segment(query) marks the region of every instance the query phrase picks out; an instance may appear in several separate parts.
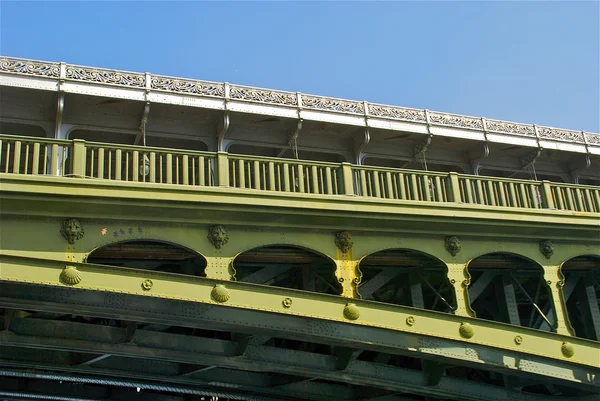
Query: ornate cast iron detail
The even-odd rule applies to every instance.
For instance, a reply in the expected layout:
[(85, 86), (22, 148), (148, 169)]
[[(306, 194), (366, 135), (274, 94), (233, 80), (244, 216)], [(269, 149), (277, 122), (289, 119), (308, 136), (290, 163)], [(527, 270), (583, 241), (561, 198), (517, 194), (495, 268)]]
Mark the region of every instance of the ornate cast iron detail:
[(461, 323), (460, 327), (459, 328), (459, 334), (464, 338), (472, 338), (474, 334), (474, 330), (471, 324), (467, 323)]
[(452, 115), (434, 112), (430, 112), (429, 115), (431, 123), (439, 125), (453, 126), (455, 127), (476, 129), (483, 130), (483, 124), (480, 118), (468, 117), (464, 116)]
[(409, 121), (422, 122), (426, 122), (425, 112), (422, 110), (411, 109), (391, 106), (376, 105), (370, 104), (368, 105), (369, 111), (369, 115), (379, 117), (383, 117)]
[(554, 248), (552, 242), (549, 240), (544, 240), (539, 242), (539, 249), (542, 254), (548, 259), (550, 259), (554, 252)]
[(348, 101), (339, 99), (302, 95), (302, 106), (311, 109), (323, 110), (328, 111), (333, 111), (357, 114), (364, 114), (364, 103), (355, 101)]
[(575, 351), (574, 346), (570, 343), (566, 342), (563, 342), (561, 346), (561, 351), (564, 356), (568, 358), (572, 357), (575, 353)]
[(216, 249), (220, 249), (223, 246), (228, 243), (229, 238), (223, 225), (217, 225), (209, 228), (209, 230), (207, 238)]
[(360, 311), (358, 307), (353, 303), (349, 303), (344, 307), (343, 312), (344, 317), (348, 319), (349, 320), (357, 320), (360, 316)]
[(347, 253), (353, 246), (353, 241), (351, 237), (351, 234), (347, 231), (336, 232), (335, 243), (335, 244), (343, 253)]
[(575, 131), (538, 126), (538, 132), (541, 138), (547, 138), (555, 140), (559, 140), (568, 141), (574, 142), (585, 143), (582, 132), (578, 131)]
[(459, 240), (457, 236), (450, 236), (445, 238), (445, 248), (452, 256), (456, 256), (460, 251), (461, 249), (461, 245)]
[(212, 290), (211, 293), (211, 297), (214, 301), (219, 303), (223, 303), (227, 302), (230, 298), (231, 296), (229, 291), (225, 286), (221, 284), (217, 284)]
[(84, 230), (80, 221), (74, 218), (70, 218), (63, 221), (60, 231), (62, 237), (67, 240), (69, 244), (74, 244), (76, 240), (78, 240), (82, 238), (84, 234)]
[(284, 298), (284, 300), (282, 302), (283, 307), (286, 308), (286, 309), (291, 307), (292, 305), (292, 299), (290, 298)]
[(142, 282), (141, 286), (144, 291), (148, 291), (152, 289), (153, 285), (153, 281), (149, 279), (147, 279)]
[(66, 67), (66, 77), (69, 79), (109, 84), (134, 87), (145, 87), (145, 74), (137, 73), (130, 73), (113, 70), (108, 70), (93, 68), (70, 66)]
[(520, 135), (534, 137), (536, 136), (533, 126), (529, 125), (493, 120), (486, 119), (486, 125), (488, 131), (493, 131), (503, 133)]
[(412, 316), (408, 316), (405, 321), (408, 326), (413, 326), (415, 322), (415, 318)]
[(297, 95), (294, 93), (271, 90), (245, 87), (231, 86), (230, 89), (230, 97), (233, 99), (248, 100), (263, 103), (269, 103), (281, 105), (297, 106)]
[(587, 142), (590, 144), (600, 145), (600, 135), (598, 134), (596, 134), (586, 133)]
[(523, 340), (522, 336), (518, 335), (516, 337), (515, 335), (514, 341), (516, 345), (521, 345), (523, 341)]
[(220, 97), (224, 97), (224, 85), (215, 83), (190, 80), (186, 80), (159, 76), (152, 76), (151, 81), (151, 88), (156, 89), (182, 93), (194, 94), (207, 96)]
[(58, 77), (60, 76), (60, 63), (48, 63), (25, 60), (19, 60), (6, 58), (2, 58), (0, 61), (0, 71), (4, 72), (24, 74), (37, 76)]
[(75, 285), (81, 282), (82, 276), (81, 272), (77, 270), (76, 266), (66, 266), (61, 272), (59, 278), (62, 283), (66, 285), (71, 285), (69, 286)]

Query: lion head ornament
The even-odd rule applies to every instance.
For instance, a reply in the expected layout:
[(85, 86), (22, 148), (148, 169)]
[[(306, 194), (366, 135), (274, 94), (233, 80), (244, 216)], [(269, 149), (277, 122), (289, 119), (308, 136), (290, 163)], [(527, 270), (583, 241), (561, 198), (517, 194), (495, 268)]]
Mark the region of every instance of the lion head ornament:
[(82, 238), (84, 234), (84, 230), (80, 221), (74, 218), (70, 218), (63, 221), (60, 232), (62, 237), (67, 240), (69, 244), (74, 244), (76, 240), (78, 240)]

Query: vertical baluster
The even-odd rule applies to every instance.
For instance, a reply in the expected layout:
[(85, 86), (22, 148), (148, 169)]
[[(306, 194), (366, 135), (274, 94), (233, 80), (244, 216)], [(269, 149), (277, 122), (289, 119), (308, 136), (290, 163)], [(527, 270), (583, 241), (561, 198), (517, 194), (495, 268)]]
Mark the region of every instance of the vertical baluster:
[[(1, 159), (2, 154), (4, 147), (3, 149), (4, 143), (6, 143), (8, 146), (8, 142), (7, 142), (3, 142), (0, 138), (0, 161)], [(1, 165), (0, 167), (1, 169)]]
[(594, 200), (595, 206), (595, 212), (600, 212), (600, 190), (596, 189), (592, 189), (592, 195)]
[(403, 199), (401, 200), (407, 199), (407, 194), (405, 184), (405, 177), (404, 173), (398, 173), (397, 175), (397, 179), (399, 194), (399, 199)]
[(382, 177), (385, 179), (385, 195), (384, 197), (389, 199), (393, 199), (395, 198), (393, 188), (391, 173), (388, 171), (387, 173), (386, 171)]
[(467, 203), (473, 203), (473, 199), (472, 188), (471, 180), (467, 178), (465, 178), (464, 181), (464, 187), (466, 198)]
[(33, 147), (32, 166), (32, 174), (37, 175), (39, 172), (39, 168), (40, 148), (40, 144), (36, 142)]
[[(43, 161), (44, 159), (43, 166), (43, 174), (48, 174), (49, 172), (48, 168), (49, 154), (48, 156), (49, 148), (50, 148), (48, 144), (47, 146), (44, 146), (44, 154)], [(7, 158), (8, 160), (8, 156), (7, 154)]]
[(148, 182), (155, 183), (156, 181), (156, 153), (154, 152), (150, 152), (149, 155), (149, 173)]
[(489, 180), (490, 179), (486, 180), (486, 184), (489, 202), (488, 204), (493, 206), (497, 205), (495, 192), (494, 188), (494, 184)]
[(518, 207), (518, 202), (517, 189), (514, 182), (509, 182), (508, 184), (507, 182), (508, 188), (508, 199), (510, 203), (506, 206), (514, 207)]
[(556, 205), (559, 210), (563, 210), (564, 209), (564, 205), (563, 201), (564, 197), (562, 195), (562, 188), (560, 187), (552, 187), (552, 191)]
[(504, 187), (505, 183), (501, 181), (496, 183), (497, 187), (498, 199), (498, 205), (501, 206), (507, 206), (507, 203), (505, 191)]
[(132, 175), (132, 181), (137, 182), (139, 179), (139, 168), (140, 164), (139, 151), (135, 150), (132, 153), (131, 163)]
[(58, 161), (59, 147), (57, 144), (53, 144), (51, 148), (51, 173), (54, 177), (55, 176), (59, 175), (59, 168)]
[[(68, 146), (63, 146), (62, 151), (63, 155), (62, 156), (62, 162), (61, 164), (62, 168), (60, 174), (61, 176), (65, 176), (68, 170), (67, 169), (67, 157), (69, 150), (70, 147)], [(72, 160), (69, 161), (72, 163)]]
[(112, 149), (109, 149), (108, 152), (108, 173), (107, 177), (109, 180), (112, 179), (112, 157), (113, 153)]
[(172, 184), (173, 182), (173, 157), (172, 153), (167, 153), (165, 162), (166, 164), (166, 183), (168, 184)]
[(436, 176), (432, 178), (434, 187), (433, 190), (434, 195), (434, 199), (432, 200), (439, 202), (443, 202), (442, 190), (442, 186), (441, 181), (439, 176)]
[(30, 145), (29, 141), (28, 143), (27, 141), (25, 144), (25, 154), (24, 169), (23, 173), (26, 174), (28, 173), (29, 167), (30, 146)]
[(13, 167), (12, 172), (16, 174), (20, 174), (20, 166), (21, 146), (21, 141), (18, 141), (18, 140), (14, 142), (13, 163)]
[(538, 195), (537, 188), (536, 184), (527, 184), (529, 190), (530, 202), (532, 208), (539, 208), (538, 201)]
[(317, 167), (313, 165), (313, 166), (310, 167), (311, 172), (310, 173), (312, 184), (312, 193), (318, 194), (319, 192), (319, 184)]
[(253, 176), (254, 176), (253, 180), (253, 184), (252, 188), (256, 190), (260, 190), (261, 189), (260, 176), (260, 166), (259, 161), (255, 160), (254, 162), (253, 160)]
[(125, 181), (130, 181), (130, 165), (131, 153), (130, 151), (126, 151), (125, 156)]
[(361, 167), (358, 174), (360, 178), (360, 183), (361, 195), (364, 196), (369, 196), (367, 186), (366, 171), (362, 168)]
[(525, 208), (529, 207), (527, 194), (523, 183), (518, 183), (517, 185), (519, 189), (519, 194), (520, 206)]
[(421, 200), (422, 195), (419, 190), (418, 185), (418, 184), (415, 173), (410, 173), (409, 180), (410, 180), (409, 189), (409, 199), (414, 200)]
[(115, 179), (118, 180), (122, 180), (122, 150), (118, 148), (115, 152)]
[(98, 149), (98, 178), (104, 178), (104, 154), (105, 149), (102, 147)]
[(572, 196), (571, 189), (568, 187), (564, 187), (563, 190), (565, 194), (565, 205), (567, 210), (576, 211), (576, 207)]
[(595, 211), (594, 210), (594, 209), (589, 189), (585, 188), (586, 189), (582, 189), (584, 196), (585, 204), (584, 211), (591, 212)]
[(286, 192), (290, 192), (290, 182), (289, 165), (288, 163), (284, 163), (282, 164), (283, 174), (283, 190)]
[(272, 191), (275, 190), (275, 173), (274, 168), (275, 170), (274, 164), (273, 162), (269, 162), (268, 165), (269, 178), (268, 185), (269, 183), (269, 187), (268, 189)]
[(237, 175), (239, 186), (239, 188), (246, 188), (245, 171), (244, 161), (240, 159), (239, 161), (238, 159), (238, 168)]
[(298, 189), (300, 193), (305, 193), (305, 177), (304, 170), (305, 166), (301, 165), (298, 165), (298, 171), (297, 169), (298, 177), (297, 175), (299, 189), (298, 187)]
[(486, 205), (487, 204), (483, 188), (482, 187), (482, 179), (478, 178), (474, 178), (475, 189), (475, 193), (473, 197), (475, 202), (473, 203)]
[(369, 176), (371, 181), (370, 183), (372, 196), (379, 198), (381, 197), (381, 189), (379, 183), (379, 175), (377, 171), (373, 170), (369, 172)]
[[(203, 186), (205, 186), (205, 160), (204, 156), (199, 156), (198, 159), (198, 185)], [(210, 177), (210, 173), (209, 171), (209, 175)]]
[(577, 209), (575, 210), (580, 211), (584, 211), (583, 205), (583, 201), (581, 195), (581, 191), (577, 188), (572, 188), (571, 190), (574, 196), (572, 197), (574, 198)]
[(422, 181), (424, 199), (423, 200), (427, 201), (431, 201), (431, 196), (430, 179), (429, 175), (422, 175), (421, 178), (421, 183)]
[(326, 167), (324, 170), (324, 172), (326, 179), (326, 187), (327, 185), (326, 192), (328, 194), (333, 194), (332, 173), (331, 169), (330, 167)]

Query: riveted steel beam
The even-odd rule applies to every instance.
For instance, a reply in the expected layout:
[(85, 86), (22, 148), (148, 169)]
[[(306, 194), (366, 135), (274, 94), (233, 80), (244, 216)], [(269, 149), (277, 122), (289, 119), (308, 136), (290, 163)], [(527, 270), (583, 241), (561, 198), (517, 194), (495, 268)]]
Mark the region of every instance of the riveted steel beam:
[[(397, 332), (366, 326), (353, 325), (352, 330), (348, 330), (348, 325), (341, 322), (329, 322), (316, 319), (290, 315), (276, 315), (257, 310), (226, 308), (215, 305), (156, 299), (152, 297), (140, 297), (124, 294), (114, 294), (49, 287), (27, 286), (0, 282), (0, 289), (4, 298), (0, 298), (0, 306), (29, 310), (56, 312), (68, 311), (68, 313), (131, 320), (135, 319), (150, 323), (199, 327), (215, 330), (254, 333), (267, 333), (276, 337), (362, 349), (414, 357), (438, 359), (453, 364), (462, 364), (515, 375), (522, 375), (540, 378), (547, 377), (562, 381), (590, 385), (597, 384), (598, 369), (520, 353), (442, 339), (428, 338), (416, 333)], [(231, 354), (236, 355), (235, 346), (232, 345)], [(585, 340), (573, 339), (576, 345)], [(35, 293), (31, 295), (31, 288), (35, 288)], [(594, 349), (587, 349), (593, 355)]]

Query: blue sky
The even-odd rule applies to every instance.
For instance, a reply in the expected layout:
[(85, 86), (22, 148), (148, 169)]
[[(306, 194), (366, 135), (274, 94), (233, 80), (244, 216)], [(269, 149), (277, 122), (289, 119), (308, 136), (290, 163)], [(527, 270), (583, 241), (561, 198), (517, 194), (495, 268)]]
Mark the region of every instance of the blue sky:
[(4, 55), (154, 73), (241, 84), (353, 99), (598, 132), (600, 128), (599, 35), (599, 2), (328, 2), (169, 2), (17, 2), (1, 1), (0, 53)]

